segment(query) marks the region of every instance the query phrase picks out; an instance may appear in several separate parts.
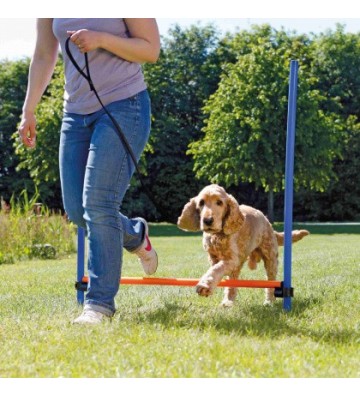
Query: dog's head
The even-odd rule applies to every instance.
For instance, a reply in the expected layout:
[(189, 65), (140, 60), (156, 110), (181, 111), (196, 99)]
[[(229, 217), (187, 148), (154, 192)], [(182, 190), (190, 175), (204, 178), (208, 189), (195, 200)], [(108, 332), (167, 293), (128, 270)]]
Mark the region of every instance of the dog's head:
[(201, 231), (213, 234), (222, 232), (225, 234), (231, 234), (239, 230), (242, 226), (244, 221), (244, 217), (240, 210), (237, 202), (234, 197), (229, 194), (220, 186), (214, 184), (206, 187), (195, 197), (190, 200), (184, 207), (181, 215), (178, 219), (178, 227), (187, 231)]

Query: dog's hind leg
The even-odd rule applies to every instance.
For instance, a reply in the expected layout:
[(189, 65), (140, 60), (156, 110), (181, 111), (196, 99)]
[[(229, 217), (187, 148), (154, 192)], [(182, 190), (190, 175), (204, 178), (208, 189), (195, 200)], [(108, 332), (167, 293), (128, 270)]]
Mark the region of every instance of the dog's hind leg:
[[(236, 298), (237, 292), (237, 288), (232, 288), (226, 287), (224, 290), (224, 297), (222, 303), (221, 301), (221, 306), (226, 307), (232, 307)], [(229, 275), (229, 279), (238, 279), (240, 272), (241, 268), (237, 268), (239, 269), (234, 270), (230, 276)]]
[[(271, 249), (271, 250), (266, 252), (266, 254), (263, 253), (263, 259), (266, 273), (267, 277), (267, 280), (276, 280), (277, 273), (278, 267), (278, 254), (277, 250)], [(265, 291), (265, 298), (264, 305), (270, 305), (275, 301), (274, 288), (266, 288)]]

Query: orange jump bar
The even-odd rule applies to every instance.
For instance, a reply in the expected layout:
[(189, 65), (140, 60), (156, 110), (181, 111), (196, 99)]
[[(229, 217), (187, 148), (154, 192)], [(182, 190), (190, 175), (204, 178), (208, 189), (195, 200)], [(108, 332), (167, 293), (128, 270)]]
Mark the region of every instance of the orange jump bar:
[[(133, 277), (122, 277), (119, 284), (126, 285), (150, 285), (173, 286), (196, 286), (199, 281), (198, 279), (184, 278), (167, 278)], [(255, 288), (277, 288), (281, 287), (281, 281), (257, 280), (231, 280), (223, 280), (217, 285), (220, 287), (232, 287)], [(82, 279), (82, 283), (87, 283), (89, 278), (85, 275)]]

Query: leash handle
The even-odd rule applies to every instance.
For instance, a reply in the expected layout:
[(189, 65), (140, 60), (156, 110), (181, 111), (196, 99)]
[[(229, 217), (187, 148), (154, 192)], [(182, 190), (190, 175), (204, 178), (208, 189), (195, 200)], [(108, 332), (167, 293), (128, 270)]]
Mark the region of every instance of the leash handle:
[(85, 58), (85, 61), (86, 73), (81, 69), (79, 65), (75, 60), (70, 50), (69, 45), (70, 41), (70, 37), (69, 36), (66, 40), (65, 45), (65, 49), (68, 56), (73, 65), (77, 70), (88, 82), (90, 86), (90, 90), (93, 91), (95, 90), (90, 74), (88, 59), (87, 53), (84, 54)]

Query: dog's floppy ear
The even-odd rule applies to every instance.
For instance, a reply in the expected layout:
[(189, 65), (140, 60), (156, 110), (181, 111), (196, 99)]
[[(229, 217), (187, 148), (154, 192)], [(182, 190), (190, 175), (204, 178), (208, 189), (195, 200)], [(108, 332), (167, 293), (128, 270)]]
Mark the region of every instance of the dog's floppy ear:
[(239, 230), (242, 226), (244, 221), (244, 217), (240, 210), (239, 205), (235, 198), (232, 195), (228, 194), (227, 205), (227, 209), (226, 213), (224, 217), (223, 226), (223, 232), (228, 235), (232, 234)]
[(177, 224), (179, 228), (184, 230), (187, 231), (199, 231), (200, 229), (200, 217), (198, 212), (196, 209), (196, 205), (195, 198), (192, 198), (184, 207), (181, 215), (178, 219), (178, 220)]

